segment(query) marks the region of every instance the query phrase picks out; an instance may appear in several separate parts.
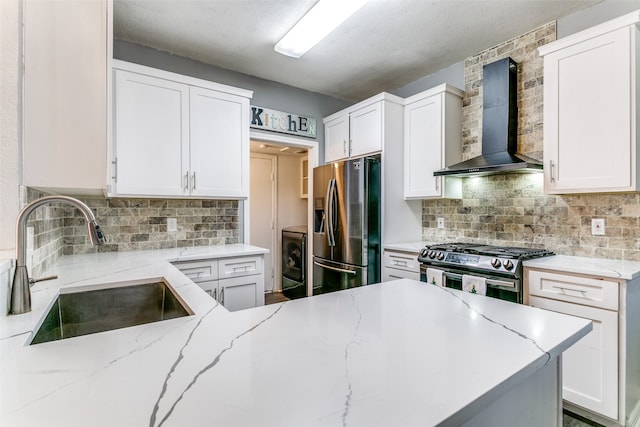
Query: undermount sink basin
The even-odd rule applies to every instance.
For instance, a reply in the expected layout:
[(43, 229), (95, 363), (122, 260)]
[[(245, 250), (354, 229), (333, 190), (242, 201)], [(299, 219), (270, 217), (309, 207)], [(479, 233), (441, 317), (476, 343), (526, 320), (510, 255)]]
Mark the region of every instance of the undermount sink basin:
[(92, 286), (90, 290), (74, 291), (62, 290), (43, 319), (30, 344), (31, 345), (50, 341), (59, 340), (85, 335), (192, 315), (192, 311), (177, 294), (173, 288), (162, 279), (149, 279), (151, 280), (104, 285), (100, 287)]

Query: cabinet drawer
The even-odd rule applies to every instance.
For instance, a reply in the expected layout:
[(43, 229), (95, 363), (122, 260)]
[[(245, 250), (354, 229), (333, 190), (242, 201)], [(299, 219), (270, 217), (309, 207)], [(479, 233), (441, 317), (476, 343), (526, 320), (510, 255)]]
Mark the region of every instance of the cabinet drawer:
[(419, 273), (420, 269), (420, 265), (417, 259), (418, 254), (414, 254), (402, 252), (388, 251), (384, 251), (384, 258), (383, 262), (385, 267), (390, 267), (403, 270)]
[(417, 272), (385, 267), (384, 272), (383, 281), (389, 281), (401, 279), (405, 278), (414, 280), (419, 281), (420, 279), (420, 271)]
[(619, 282), (614, 280), (604, 278), (566, 274), (559, 274), (551, 272), (529, 269), (528, 272), (529, 294), (533, 295), (590, 306), (608, 309), (617, 311), (619, 307), (618, 295), (619, 289)]
[(234, 277), (261, 274), (263, 269), (262, 264), (262, 257), (258, 256), (253, 256), (249, 257), (219, 259), (219, 279)]
[(195, 283), (200, 283), (205, 281), (216, 280), (218, 277), (218, 261), (212, 260), (206, 261), (196, 261), (176, 262), (172, 264)]

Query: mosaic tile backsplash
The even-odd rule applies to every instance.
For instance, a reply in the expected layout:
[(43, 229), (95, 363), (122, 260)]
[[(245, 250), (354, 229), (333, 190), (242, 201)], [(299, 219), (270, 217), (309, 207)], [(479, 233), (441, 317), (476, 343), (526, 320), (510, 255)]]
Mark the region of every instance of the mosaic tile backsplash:
[[(28, 225), (34, 227), (34, 247), (32, 276), (36, 277), (49, 268), (61, 256), (81, 253), (122, 251), (231, 244), (239, 242), (239, 213), (238, 201), (222, 200), (171, 200), (149, 199), (116, 199), (77, 197), (92, 209), (106, 237), (107, 244), (94, 247), (89, 242), (85, 220), (81, 213), (73, 207), (62, 205), (48, 205), (38, 208), (32, 215)], [(177, 231), (167, 231), (167, 218), (177, 218)], [(28, 201), (45, 195), (36, 191), (28, 190)]]

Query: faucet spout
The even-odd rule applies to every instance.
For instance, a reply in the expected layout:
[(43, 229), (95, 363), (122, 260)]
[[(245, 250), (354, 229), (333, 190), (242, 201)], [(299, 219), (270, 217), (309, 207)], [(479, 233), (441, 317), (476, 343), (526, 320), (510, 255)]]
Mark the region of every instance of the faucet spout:
[(97, 245), (105, 243), (105, 238), (96, 220), (95, 216), (89, 207), (82, 202), (72, 197), (55, 195), (43, 197), (33, 201), (23, 208), (18, 217), (16, 227), (16, 266), (11, 291), (10, 314), (21, 314), (31, 311), (31, 298), (29, 277), (26, 266), (26, 235), (27, 221), (30, 215), (34, 210), (43, 205), (49, 203), (64, 203), (69, 204), (77, 208), (83, 213), (88, 225), (88, 232), (90, 240), (93, 245)]

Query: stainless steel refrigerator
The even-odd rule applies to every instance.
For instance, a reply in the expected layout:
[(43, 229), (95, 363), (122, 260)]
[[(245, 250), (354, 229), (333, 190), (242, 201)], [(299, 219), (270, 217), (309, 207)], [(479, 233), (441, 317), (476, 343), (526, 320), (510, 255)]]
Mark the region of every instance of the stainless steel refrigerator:
[(381, 248), (380, 234), (381, 227), (380, 210), (381, 168), (380, 157), (376, 156), (338, 162), (314, 168), (313, 185), (314, 218), (313, 251), (313, 295), (380, 282)]

